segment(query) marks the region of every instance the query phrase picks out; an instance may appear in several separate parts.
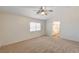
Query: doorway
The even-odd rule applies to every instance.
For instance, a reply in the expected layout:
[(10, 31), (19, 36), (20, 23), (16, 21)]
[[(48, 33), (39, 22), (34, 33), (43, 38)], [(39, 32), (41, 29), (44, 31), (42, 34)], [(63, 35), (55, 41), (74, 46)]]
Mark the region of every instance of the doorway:
[(53, 21), (53, 25), (52, 30), (53, 28), (53, 34), (52, 32), (53, 36), (59, 36), (60, 32), (60, 21)]

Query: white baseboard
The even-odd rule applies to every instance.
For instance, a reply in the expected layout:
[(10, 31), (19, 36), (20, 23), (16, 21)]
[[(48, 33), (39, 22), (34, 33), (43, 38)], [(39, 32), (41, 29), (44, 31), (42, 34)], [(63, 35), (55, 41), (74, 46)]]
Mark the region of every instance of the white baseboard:
[(74, 41), (79, 42), (79, 38), (76, 38), (72, 36), (63, 35), (65, 36), (61, 35), (60, 37), (64, 39), (70, 40)]
[(20, 42), (27, 40), (34, 39), (45, 35), (41, 35), (39, 36), (28, 39), (24, 38), (26, 39), (22, 39), (17, 41), (7, 42), (3, 44), (0, 45), (0, 47), (6, 46), (12, 44), (14, 44)]

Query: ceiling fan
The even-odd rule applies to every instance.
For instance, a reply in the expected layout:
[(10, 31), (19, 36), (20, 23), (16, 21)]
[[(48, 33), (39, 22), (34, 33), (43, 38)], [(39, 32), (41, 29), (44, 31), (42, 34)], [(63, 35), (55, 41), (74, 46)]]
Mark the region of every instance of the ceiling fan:
[(36, 14), (47, 15), (48, 15), (49, 12), (53, 12), (53, 10), (49, 10), (45, 7), (47, 6), (41, 6), (39, 10), (37, 10)]

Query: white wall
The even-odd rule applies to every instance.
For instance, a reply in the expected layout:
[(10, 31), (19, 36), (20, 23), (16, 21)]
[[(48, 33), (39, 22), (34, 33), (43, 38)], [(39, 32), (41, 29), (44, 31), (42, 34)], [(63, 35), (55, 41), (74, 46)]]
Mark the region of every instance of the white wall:
[(52, 20), (47, 20), (46, 23), (46, 34), (49, 36), (53, 35), (52, 34)]
[(62, 12), (62, 16), (61, 27), (61, 37), (67, 39), (75, 41), (79, 41), (79, 7), (72, 7), (68, 8)]
[(54, 35), (53, 34), (53, 22), (55, 21), (59, 21), (58, 17), (54, 18), (47, 20), (46, 25), (46, 32), (48, 36)]
[(47, 23), (47, 32), (49, 35), (53, 35), (51, 34), (52, 32), (52, 22), (56, 20), (59, 20), (61, 24), (60, 23), (61, 29), (60, 28), (61, 32), (60, 30), (61, 34), (60, 32), (61, 36), (60, 34), (61, 38), (67, 39), (75, 41), (79, 41), (79, 7), (57, 7), (54, 11), (54, 15), (53, 13), (54, 17), (51, 18), (53, 19), (48, 20)]
[[(20, 16), (8, 13), (0, 13), (0, 37), (1, 35), (0, 40), (0, 46), (1, 46), (13, 43), (21, 41), (26, 40), (33, 38), (38, 37), (42, 35), (45, 35), (45, 21), (31, 18), (27, 17)], [(29, 23), (33, 21), (33, 22), (37, 22), (41, 23), (42, 26), (41, 31), (35, 32), (30, 32), (29, 29)]]
[(60, 21), (60, 18), (56, 12), (57, 11), (54, 11), (51, 19), (48, 19), (46, 22), (46, 32), (48, 36), (52, 36), (53, 34), (53, 22), (56, 21)]

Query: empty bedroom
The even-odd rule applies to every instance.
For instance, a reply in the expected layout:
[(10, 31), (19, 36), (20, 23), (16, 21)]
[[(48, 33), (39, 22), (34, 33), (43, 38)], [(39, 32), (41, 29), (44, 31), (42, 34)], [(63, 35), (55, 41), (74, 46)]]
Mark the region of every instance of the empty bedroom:
[(79, 53), (79, 7), (77, 6), (0, 6), (0, 53)]

